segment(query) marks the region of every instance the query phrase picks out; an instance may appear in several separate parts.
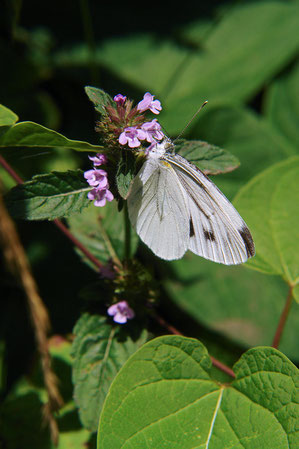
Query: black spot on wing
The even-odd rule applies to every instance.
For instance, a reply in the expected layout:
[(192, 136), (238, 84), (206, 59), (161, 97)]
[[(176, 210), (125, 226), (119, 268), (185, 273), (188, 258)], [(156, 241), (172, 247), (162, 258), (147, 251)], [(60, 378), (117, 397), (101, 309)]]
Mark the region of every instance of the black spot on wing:
[(215, 236), (213, 232), (214, 231), (209, 231), (204, 229), (203, 232), (204, 232), (204, 236), (206, 239), (207, 240), (211, 241), (215, 241)]
[(244, 242), (248, 258), (254, 256), (255, 252), (255, 249), (253, 240), (249, 230), (247, 227), (243, 227), (239, 232)]
[(189, 236), (192, 237), (195, 235), (194, 227), (193, 223), (192, 218), (190, 218), (190, 222), (188, 223), (190, 223), (189, 232)]

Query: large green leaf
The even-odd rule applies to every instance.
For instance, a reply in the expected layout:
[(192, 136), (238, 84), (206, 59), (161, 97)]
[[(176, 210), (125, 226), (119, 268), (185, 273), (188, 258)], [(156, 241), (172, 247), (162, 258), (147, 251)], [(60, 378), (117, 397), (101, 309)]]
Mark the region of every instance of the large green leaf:
[[(101, 261), (105, 263), (114, 257), (114, 252), (121, 261), (125, 256), (125, 229), (123, 212), (118, 212), (116, 200), (108, 203), (102, 208), (92, 206), (85, 209), (81, 213), (72, 215), (68, 220), (71, 231), (92, 254)], [(131, 254), (133, 255), (136, 250), (138, 242), (137, 234), (132, 229), (131, 236)]]
[(205, 116), (200, 117), (196, 125), (192, 130), (192, 137), (198, 137), (226, 149), (240, 160), (240, 167), (233, 172), (218, 176), (215, 181), (228, 197), (231, 197), (237, 193), (240, 187), (248, 181), (255, 175), (272, 164), (288, 157), (294, 155), (298, 152), (296, 146), (292, 144), (264, 120), (254, 113), (249, 109), (238, 107), (228, 107), (210, 108), (207, 104), (206, 109), (208, 110)]
[(44, 149), (59, 148), (77, 150), (75, 151), (105, 152), (105, 149), (101, 146), (92, 145), (86, 142), (73, 140), (69, 139), (55, 131), (49, 129), (41, 125), (31, 122), (20, 122), (10, 127), (5, 133), (0, 134), (0, 150), (2, 155), (2, 149), (26, 148), (33, 151)]
[(248, 266), (271, 274), (277, 274), (283, 277), (288, 284), (294, 286), (299, 283), (299, 230), (298, 226), (299, 214), (298, 206), (299, 202), (299, 157), (295, 157), (274, 165), (251, 180), (239, 193), (235, 201), (235, 205), (246, 220), (251, 230), (256, 246), (256, 256), (248, 262)]
[(77, 212), (81, 212), (82, 209), (90, 204), (90, 200), (86, 197), (91, 188), (84, 179), (82, 170), (75, 170), (66, 172), (54, 172), (47, 174), (34, 176), (32, 180), (16, 186), (8, 192), (5, 198), (8, 210), (13, 217), (31, 220), (52, 220), (61, 217), (65, 217)]
[(156, 338), (145, 345), (129, 359), (116, 378), (112, 385), (101, 416), (98, 435), (98, 449), (133, 449), (143, 447), (150, 449), (189, 449), (193, 448), (210, 449), (237, 448), (250, 449), (295, 449), (299, 443), (296, 425), (299, 416), (298, 403), (296, 392), (299, 383), (298, 370), (283, 354), (272, 348), (263, 347), (252, 349), (243, 355), (234, 367), (236, 378), (231, 384), (221, 384), (210, 377), (211, 362), (204, 346), (198, 340), (174, 336)]
[(79, 320), (74, 329), (75, 338), (72, 348), (72, 353), (74, 358), (73, 369), (73, 381), (75, 388), (74, 394), (82, 422), (85, 427), (93, 431), (97, 430), (100, 413), (105, 399), (111, 384), (114, 378), (122, 366), (132, 354), (146, 342), (148, 333), (144, 330), (134, 337), (128, 333), (128, 324), (126, 331), (120, 326), (114, 326), (107, 322), (107, 319), (98, 315), (90, 315), (86, 313)]
[[(164, 287), (171, 298), (187, 315), (184, 320), (192, 319), (211, 330), (225, 336), (231, 340), (247, 348), (256, 345), (271, 345), (278, 322), (285, 303), (288, 292), (288, 287), (283, 280), (276, 276), (265, 275), (256, 271), (248, 270), (242, 266), (224, 266), (207, 261), (188, 252), (183, 259), (169, 263), (167, 267), (170, 272), (164, 283)], [(296, 334), (299, 324), (299, 310), (294, 301), (281, 341), (280, 349), (295, 361), (299, 358), (299, 353)], [(180, 321), (175, 325), (180, 327)]]
[[(98, 59), (118, 76), (141, 89), (149, 90), (163, 101), (165, 112), (163, 120), (167, 130), (172, 134), (181, 131), (183, 116), (187, 121), (205, 99), (218, 104), (245, 101), (258, 91), (270, 79), (287, 64), (296, 53), (299, 45), (298, 24), (298, 4), (287, 2), (268, 1), (266, 2), (240, 3), (226, 13), (208, 34), (205, 41), (193, 39), (193, 46), (199, 46), (198, 51), (177, 46), (169, 41), (161, 41), (147, 35), (109, 40), (97, 54)], [(185, 31), (189, 42), (192, 38), (188, 33), (188, 25)], [(202, 21), (197, 24), (202, 29)], [(194, 22), (191, 26), (194, 32), (195, 27)]]
[(0, 104), (0, 126), (10, 126), (14, 124), (18, 119), (18, 117), (14, 112), (7, 108), (3, 105)]
[(272, 83), (272, 84), (266, 92), (265, 113), (271, 124), (292, 142), (292, 143), (298, 147), (299, 143), (299, 129), (298, 125), (299, 107), (299, 62), (293, 68), (293, 69), (284, 74)]

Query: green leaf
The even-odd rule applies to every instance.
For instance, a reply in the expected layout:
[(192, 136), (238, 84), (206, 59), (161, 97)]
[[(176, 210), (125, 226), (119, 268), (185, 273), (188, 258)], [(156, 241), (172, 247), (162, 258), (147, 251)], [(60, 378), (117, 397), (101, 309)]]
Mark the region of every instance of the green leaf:
[(295, 286), (299, 281), (299, 231), (298, 224), (299, 214), (298, 210), (299, 198), (299, 157), (295, 157), (274, 165), (251, 180), (238, 194), (234, 203), (251, 230), (256, 246), (256, 256), (248, 262), (248, 266), (267, 273), (281, 275), (289, 285)]
[(243, 355), (234, 367), (236, 378), (231, 384), (221, 384), (210, 377), (211, 361), (205, 348), (198, 340), (176, 336), (168, 336), (154, 339), (145, 345), (131, 357), (121, 370), (112, 385), (101, 415), (98, 436), (98, 449), (111, 449), (148, 447), (146, 449), (189, 449), (193, 448), (212, 449), (234, 448), (255, 449), (295, 449), (299, 443), (298, 436), (295, 432), (299, 414), (296, 398), (296, 389), (299, 385), (298, 370), (283, 354), (272, 348), (263, 347), (252, 349)]
[(87, 194), (90, 188), (85, 181), (81, 170), (75, 170), (66, 172), (54, 172), (47, 174), (34, 176), (32, 180), (16, 186), (6, 195), (6, 204), (11, 215), (15, 218), (20, 218), (30, 220), (52, 220), (59, 217), (66, 217), (74, 213), (79, 212), (85, 207), (89, 205), (91, 201), (87, 198)]
[[(85, 209), (79, 214), (72, 215), (68, 220), (71, 231), (78, 239), (96, 258), (105, 263), (111, 259), (115, 259), (115, 256), (122, 260), (125, 255), (125, 237), (124, 220), (123, 213), (118, 212), (116, 200), (105, 204), (105, 207), (100, 208), (92, 206)], [(139, 240), (136, 233), (132, 229), (131, 234), (131, 254), (133, 255), (136, 250)], [(82, 256), (88, 265), (90, 263)]]
[(194, 137), (199, 136), (206, 141), (210, 141), (233, 154), (240, 162), (240, 167), (236, 170), (223, 176), (217, 176), (216, 184), (228, 198), (232, 198), (244, 184), (259, 172), (266, 168), (270, 165), (297, 153), (297, 148), (293, 145), (278, 132), (277, 132), (264, 120), (247, 108), (235, 107), (221, 107), (217, 108), (209, 108), (207, 113), (199, 118), (196, 128), (196, 135), (193, 130)]
[(0, 104), (0, 126), (10, 126), (14, 124), (14, 123), (18, 121), (18, 117), (14, 112), (7, 108), (3, 105)]
[[(188, 252), (183, 259), (167, 264), (168, 273), (165, 273), (163, 286), (168, 295), (178, 308), (178, 315), (183, 314), (182, 323), (187, 322), (190, 318), (200, 325), (219, 335), (224, 336), (234, 343), (246, 348), (258, 345), (271, 345), (288, 293), (288, 286), (279, 276), (269, 276), (254, 270), (247, 270), (244, 266), (228, 266), (212, 263)], [(299, 309), (294, 301), (288, 317), (288, 323), (284, 330), (281, 342), (280, 349), (292, 359), (297, 360), (299, 356), (297, 337), (297, 330), (299, 326)], [(184, 333), (188, 332), (188, 327), (182, 329)]]
[(266, 92), (265, 107), (265, 116), (269, 119), (270, 123), (294, 144), (298, 147), (299, 143), (299, 136), (298, 121), (297, 119), (299, 115), (299, 62), (293, 68), (293, 69), (284, 74), (274, 81)]
[(122, 151), (118, 166), (116, 177), (116, 180), (118, 191), (121, 197), (125, 199), (127, 198), (130, 186), (135, 176), (136, 172), (136, 158), (131, 152), (127, 151)]
[(93, 145), (83, 141), (70, 140), (57, 132), (49, 129), (41, 125), (31, 122), (19, 122), (8, 129), (4, 134), (0, 135), (0, 149), (2, 154), (2, 149), (25, 148), (31, 150), (40, 152), (41, 149), (48, 149), (55, 148), (70, 149), (78, 151), (100, 152), (102, 153), (106, 151), (102, 146)]
[(109, 94), (107, 94), (104, 90), (97, 88), (89, 86), (85, 86), (85, 91), (89, 98), (94, 104), (97, 111), (102, 114), (106, 114), (106, 111), (105, 106), (110, 105), (113, 101)]
[[(205, 41), (200, 37), (198, 42), (194, 37), (192, 50), (186, 47), (175, 45), (170, 40), (158, 41), (155, 37), (147, 35), (124, 37), (107, 41), (97, 52), (97, 58), (111, 71), (123, 80), (144, 90), (149, 90), (163, 101), (163, 124), (172, 136), (182, 129), (182, 116), (187, 121), (194, 113), (205, 99), (214, 104), (240, 103), (251, 98), (290, 61), (298, 51), (299, 39), (297, 18), (298, 14), (298, 4), (287, 2), (268, 1), (247, 3), (241, 2), (222, 16), (218, 23), (215, 23)], [(202, 29), (202, 21), (198, 21), (198, 27)], [(189, 43), (192, 37), (186, 36)], [(185, 32), (188, 36), (188, 25)], [(193, 49), (198, 45), (198, 51)], [(190, 27), (195, 28), (194, 22)], [(200, 114), (206, 114), (205, 110)]]
[(195, 165), (206, 174), (215, 175), (221, 173), (225, 173), (235, 170), (239, 165), (239, 161), (235, 156), (224, 150), (216, 146), (200, 140), (190, 140), (181, 139), (176, 142), (175, 148), (177, 152)]
[(100, 413), (105, 399), (111, 384), (114, 378), (122, 366), (132, 354), (146, 342), (148, 332), (144, 331), (130, 335), (128, 324), (125, 328), (121, 326), (114, 326), (109, 323), (106, 318), (96, 315), (90, 315), (86, 313), (79, 319), (74, 329), (75, 340), (73, 341), (72, 352), (74, 358), (73, 369), (73, 382), (75, 387), (74, 394), (75, 400), (79, 409), (80, 417), (84, 427), (93, 431), (97, 430)]

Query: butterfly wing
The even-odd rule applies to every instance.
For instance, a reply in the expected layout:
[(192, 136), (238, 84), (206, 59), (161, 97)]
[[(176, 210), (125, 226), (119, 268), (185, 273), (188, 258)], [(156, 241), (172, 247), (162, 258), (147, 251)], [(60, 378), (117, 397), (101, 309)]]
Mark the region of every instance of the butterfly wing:
[(142, 241), (158, 256), (163, 259), (169, 260), (178, 259), (182, 257), (188, 248), (189, 240), (189, 201), (187, 195), (178, 179), (176, 172), (168, 162), (159, 159), (149, 158), (145, 162), (134, 180), (128, 199), (128, 211), (131, 222)]
[(205, 258), (216, 262), (228, 265), (242, 263), (255, 254), (254, 245), (249, 229), (234, 207), (209, 178), (208, 178), (195, 166), (178, 154), (165, 154), (165, 159), (174, 169), (181, 184), (188, 196), (189, 204), (189, 214), (190, 220), (189, 229), (190, 233), (189, 248), (192, 252)]

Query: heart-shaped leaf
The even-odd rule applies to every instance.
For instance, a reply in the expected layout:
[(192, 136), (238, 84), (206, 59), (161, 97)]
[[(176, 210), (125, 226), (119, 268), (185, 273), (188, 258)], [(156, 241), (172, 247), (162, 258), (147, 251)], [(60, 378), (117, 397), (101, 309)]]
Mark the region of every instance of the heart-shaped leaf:
[(281, 275), (290, 286), (295, 287), (299, 281), (299, 230), (298, 226), (299, 214), (298, 208), (299, 200), (299, 157), (295, 157), (274, 165), (251, 180), (238, 194), (234, 203), (239, 211), (246, 221), (252, 232), (256, 247), (256, 256), (248, 262), (248, 266), (267, 273)]
[(155, 339), (146, 344), (132, 356), (120, 371), (112, 385), (101, 415), (98, 436), (98, 449), (139, 449), (143, 447), (150, 449), (190, 449), (194, 448), (211, 449), (236, 448), (253, 449), (295, 449), (299, 445), (298, 435), (295, 431), (299, 416), (296, 394), (299, 384), (298, 370), (283, 354), (273, 348), (263, 347), (251, 349), (241, 357), (234, 367), (236, 378), (231, 384), (221, 384), (210, 377), (211, 361), (205, 348), (198, 340), (176, 336), (167, 336)]

